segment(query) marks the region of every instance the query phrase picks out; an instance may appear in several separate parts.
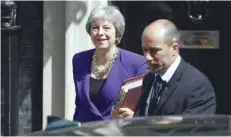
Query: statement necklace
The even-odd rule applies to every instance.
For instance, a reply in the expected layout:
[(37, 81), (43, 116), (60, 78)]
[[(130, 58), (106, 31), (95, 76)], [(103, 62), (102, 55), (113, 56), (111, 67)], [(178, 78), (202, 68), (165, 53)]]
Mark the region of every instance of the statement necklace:
[(107, 73), (108, 71), (112, 66), (115, 60), (118, 55), (118, 49), (117, 47), (112, 57), (109, 61), (109, 62), (106, 66), (100, 67), (97, 66), (96, 61), (96, 55), (95, 51), (94, 54), (92, 58), (92, 62), (93, 68), (92, 66), (93, 72), (93, 73), (96, 77), (100, 77)]

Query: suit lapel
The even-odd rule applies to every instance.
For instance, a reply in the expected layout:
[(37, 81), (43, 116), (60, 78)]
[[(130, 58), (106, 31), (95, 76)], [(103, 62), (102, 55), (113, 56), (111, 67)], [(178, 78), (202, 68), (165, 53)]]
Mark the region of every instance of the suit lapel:
[(161, 97), (157, 106), (157, 109), (156, 109), (154, 114), (156, 114), (162, 106), (167, 100), (170, 95), (174, 92), (178, 85), (178, 81), (177, 77), (173, 77), (173, 79), (170, 79), (172, 80), (168, 83), (166, 88), (164, 92), (163, 93), (162, 97)]
[(85, 108), (90, 110), (93, 113), (98, 116), (102, 117), (101, 113), (99, 111), (96, 107), (92, 102), (89, 95), (89, 91), (90, 77), (91, 67), (92, 57), (95, 50), (93, 50), (86, 56), (84, 57), (87, 57), (83, 59), (86, 61), (82, 64), (87, 64), (83, 66), (81, 66), (82, 70), (79, 75), (80, 78), (81, 76), (80, 80), (77, 81), (77, 85), (79, 93), (78, 94), (80, 97), (81, 102), (83, 102), (82, 107), (86, 107)]
[(102, 114), (100, 112), (91, 100), (90, 97), (89, 91), (90, 77), (90, 73), (86, 75), (83, 82), (82, 86), (83, 92), (82, 92), (84, 95), (84, 99), (87, 99), (83, 102), (85, 102), (90, 106), (85, 109), (88, 109), (93, 113), (98, 116), (102, 117)]
[(160, 109), (163, 105), (168, 99), (173, 92), (175, 91), (179, 84), (179, 81), (184, 70), (186, 64), (184, 60), (181, 57), (181, 61), (177, 69), (176, 70), (176, 71), (170, 80), (167, 84), (167, 86), (164, 92), (163, 91), (163, 95), (160, 98), (159, 102), (157, 106), (157, 109), (156, 109), (154, 114), (156, 114)]
[(96, 100), (99, 106), (105, 106), (105, 105), (109, 106), (103, 113), (105, 112), (106, 113), (111, 110), (112, 105), (117, 101), (117, 97), (124, 80), (129, 78), (129, 74), (127, 73), (126, 72), (120, 60), (121, 50), (119, 49), (118, 55), (114, 62), (112, 67), (109, 73), (105, 84), (100, 94), (106, 97), (107, 97), (108, 101), (110, 101), (105, 104), (106, 102), (102, 100), (102, 97), (98, 96), (98, 98), (96, 98)]
[(80, 61), (83, 61), (84, 59), (84, 62), (80, 62), (78, 63), (82, 65), (77, 66), (78, 71), (77, 71), (78, 73), (76, 77), (77, 78), (77, 82), (76, 82), (79, 99), (78, 97), (79, 100), (84, 100), (84, 102), (88, 101), (86, 99), (86, 93), (89, 92), (89, 85), (87, 86), (87, 82), (89, 84), (90, 72), (91, 64), (92, 59), (91, 58), (95, 50), (91, 50), (93, 51), (89, 51), (89, 53), (88, 53), (82, 58), (85, 58)]
[(147, 99), (150, 91), (152, 87), (152, 84), (154, 80), (154, 76), (155, 77), (153, 73), (151, 72), (150, 71), (144, 79), (143, 85), (144, 84), (143, 86), (142, 84), (142, 93), (140, 99), (138, 103), (139, 106), (137, 106), (138, 110), (137, 109), (136, 115), (143, 116), (145, 115), (145, 111), (147, 106)]
[(116, 87), (118, 87), (118, 90), (120, 90), (121, 85), (122, 87), (123, 81), (124, 80), (129, 78), (129, 74), (125, 72), (125, 71), (122, 64), (121, 65), (120, 56), (121, 53), (119, 48), (118, 56), (115, 60), (115, 61), (108, 75), (107, 80), (102, 90), (102, 93), (105, 94), (112, 94), (110, 93), (105, 93), (109, 91), (113, 92), (117, 92), (117, 93), (120, 91), (112, 91), (110, 90), (117, 89)]

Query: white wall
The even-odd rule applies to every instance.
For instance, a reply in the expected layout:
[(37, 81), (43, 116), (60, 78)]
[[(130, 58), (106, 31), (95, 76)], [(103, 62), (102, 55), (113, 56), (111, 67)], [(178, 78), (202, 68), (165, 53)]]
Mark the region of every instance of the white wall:
[(75, 92), (72, 73), (72, 58), (74, 54), (79, 52), (93, 48), (90, 38), (87, 33), (85, 29), (85, 24), (90, 12), (93, 7), (100, 5), (108, 5), (106, 0), (88, 0), (84, 1), (44, 1), (44, 35), (43, 76), (43, 129), (47, 123), (46, 119), (48, 115), (53, 115), (62, 117), (67, 119), (72, 120), (75, 107)]
[(43, 128), (46, 124), (46, 119), (47, 115), (55, 115), (59, 116), (64, 117), (64, 100), (63, 96), (65, 95), (64, 92), (65, 86), (64, 88), (65, 64), (65, 52), (64, 54), (65, 48), (65, 2), (61, 1), (44, 1), (44, 30), (43, 37), (44, 41), (43, 62)]

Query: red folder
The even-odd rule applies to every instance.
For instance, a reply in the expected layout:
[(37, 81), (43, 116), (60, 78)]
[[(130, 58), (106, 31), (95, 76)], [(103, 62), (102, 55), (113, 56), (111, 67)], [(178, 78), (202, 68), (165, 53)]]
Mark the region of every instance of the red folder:
[(141, 94), (142, 90), (142, 86), (143, 78), (145, 74), (143, 74), (138, 76), (130, 78), (131, 79), (124, 80), (123, 84), (119, 93), (117, 102), (115, 108), (125, 107), (129, 108), (134, 111), (137, 103)]

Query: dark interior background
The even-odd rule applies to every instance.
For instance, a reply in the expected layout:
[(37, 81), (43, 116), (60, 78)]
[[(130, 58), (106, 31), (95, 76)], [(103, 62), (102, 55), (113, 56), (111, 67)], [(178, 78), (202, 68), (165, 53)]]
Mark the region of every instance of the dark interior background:
[(200, 9), (208, 9), (208, 15), (205, 21), (199, 24), (196, 23), (189, 19), (188, 14), (188, 2), (178, 1), (171, 1), (120, 1), (116, 1), (111, 4), (117, 5), (120, 9), (125, 17), (126, 23), (126, 31), (122, 41), (119, 46), (121, 47), (137, 53), (142, 54), (141, 47), (141, 40), (140, 40), (142, 32), (145, 26), (150, 23), (156, 19), (162, 18), (166, 18), (174, 22), (180, 30), (219, 30), (220, 38), (220, 49), (181, 49), (180, 53), (183, 58), (206, 74), (211, 81), (214, 87), (216, 93), (217, 99), (217, 114), (231, 114), (231, 101), (230, 96), (231, 94), (229, 82), (229, 78), (231, 73), (230, 68), (231, 64), (229, 60), (231, 57), (230, 51), (231, 37), (231, 22), (229, 18), (229, 14), (231, 13), (231, 2), (220, 2), (210, 1), (206, 4)]

